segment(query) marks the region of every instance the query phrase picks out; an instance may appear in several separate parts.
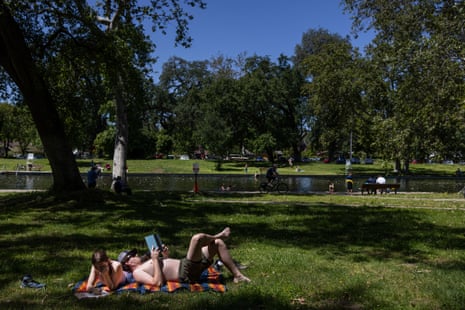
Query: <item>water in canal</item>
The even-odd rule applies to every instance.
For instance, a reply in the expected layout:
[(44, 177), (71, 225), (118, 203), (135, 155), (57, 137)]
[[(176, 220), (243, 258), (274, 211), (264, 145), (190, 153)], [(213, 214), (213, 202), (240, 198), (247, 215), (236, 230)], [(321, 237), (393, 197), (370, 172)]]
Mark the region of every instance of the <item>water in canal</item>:
[[(403, 177), (401, 178), (387, 178), (387, 183), (400, 183), (400, 192), (457, 192), (465, 186), (465, 178), (445, 177)], [(129, 175), (129, 184), (135, 190), (164, 191), (192, 191), (194, 184), (194, 175), (155, 175), (157, 174), (145, 175), (139, 174), (137, 175)], [(226, 186), (231, 186), (233, 191), (254, 191), (258, 190), (259, 183), (263, 182), (263, 178), (257, 179), (252, 175), (206, 175), (198, 174), (198, 186), (200, 191), (219, 191), (222, 184)], [(345, 191), (344, 176), (283, 176), (282, 181), (287, 183), (291, 192), (298, 193), (321, 192), (327, 191), (329, 181), (334, 182), (336, 191)], [(0, 189), (49, 189), (52, 183), (52, 176), (49, 174), (0, 174)], [(109, 188), (111, 183), (111, 175), (104, 175), (98, 178), (98, 187)], [(365, 178), (354, 178), (355, 186), (356, 190), (365, 180)], [(83, 181), (87, 180), (83, 174)]]

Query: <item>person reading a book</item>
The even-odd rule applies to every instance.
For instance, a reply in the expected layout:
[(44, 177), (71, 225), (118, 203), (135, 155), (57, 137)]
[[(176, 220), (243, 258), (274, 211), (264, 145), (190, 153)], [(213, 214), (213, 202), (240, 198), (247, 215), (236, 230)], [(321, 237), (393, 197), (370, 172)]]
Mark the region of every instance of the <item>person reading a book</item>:
[(199, 282), (201, 274), (213, 263), (213, 258), (218, 255), (226, 267), (233, 274), (233, 283), (246, 282), (252, 281), (242, 274), (234, 262), (228, 250), (224, 240), (228, 238), (230, 234), (230, 228), (228, 227), (215, 235), (211, 235), (204, 233), (195, 234), (191, 239), (186, 257), (182, 259), (177, 259), (169, 258), (169, 249), (164, 245), (160, 248), (152, 248), (151, 255), (151, 259), (143, 262), (139, 256), (131, 257), (124, 262), (125, 267), (132, 271), (134, 279), (140, 283), (159, 286), (163, 285), (168, 281), (174, 281), (190, 283)]
[(113, 290), (117, 288), (126, 282), (126, 278), (123, 272), (122, 266), (120, 262), (112, 260), (107, 256), (106, 251), (101, 249), (94, 252), (91, 259), (92, 263), (91, 270), (87, 282), (87, 291), (94, 292), (96, 283), (100, 280), (103, 284)]

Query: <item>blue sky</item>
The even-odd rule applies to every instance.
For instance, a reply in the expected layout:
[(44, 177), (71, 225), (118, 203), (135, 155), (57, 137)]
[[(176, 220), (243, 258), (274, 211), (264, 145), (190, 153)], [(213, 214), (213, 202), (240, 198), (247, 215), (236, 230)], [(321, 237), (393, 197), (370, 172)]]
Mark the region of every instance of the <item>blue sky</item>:
[(205, 60), (220, 54), (234, 58), (241, 53), (246, 52), (249, 57), (255, 54), (262, 56), (269, 56), (274, 62), (281, 53), (288, 56), (293, 56), (295, 46), (301, 42), (302, 34), (310, 29), (324, 28), (333, 33), (337, 33), (344, 37), (349, 36), (353, 45), (363, 48), (371, 39), (371, 34), (359, 34), (359, 38), (355, 40), (351, 32), (351, 20), (349, 16), (344, 14), (339, 0), (206, 0), (208, 7), (204, 10), (196, 9), (191, 11), (195, 17), (190, 23), (190, 33), (194, 40), (191, 48), (174, 47), (174, 33), (170, 32), (165, 36), (156, 33), (151, 37), (157, 45), (155, 56), (160, 57), (154, 69), (161, 72), (161, 66), (172, 56), (177, 56), (190, 61), (197, 60)]

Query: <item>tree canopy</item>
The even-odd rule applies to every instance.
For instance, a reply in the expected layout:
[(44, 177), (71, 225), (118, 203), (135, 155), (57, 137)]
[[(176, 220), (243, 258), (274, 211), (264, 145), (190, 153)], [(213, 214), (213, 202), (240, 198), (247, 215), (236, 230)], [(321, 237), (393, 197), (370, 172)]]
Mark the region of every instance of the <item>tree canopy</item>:
[(383, 106), (377, 116), (379, 126), (378, 133), (389, 128), (396, 131), (396, 137), (390, 137), (388, 141), (395, 141), (396, 146), (385, 152), (385, 156), (407, 161), (412, 158), (425, 158), (431, 156), (438, 156), (444, 158), (460, 158), (464, 153), (463, 134), (464, 73), (463, 60), (465, 56), (463, 19), (465, 12), (465, 5), (462, 1), (440, 0), (412, 1), (390, 1), (384, 0), (368, 1), (346, 0), (346, 9), (354, 14), (356, 29), (370, 28), (376, 30), (376, 37), (367, 50), (368, 56), (386, 84), (381, 101), (376, 106)]
[[(169, 24), (175, 24), (177, 44), (188, 47), (193, 43), (187, 32), (192, 7), (205, 8), (203, 1), (160, 1), (155, 5), (142, 5), (135, 1), (44, 1), (0, 1), (0, 93), (7, 101), (14, 102), (23, 114), (27, 105), (53, 170), (55, 189), (81, 189), (83, 185), (71, 149), (86, 149), (102, 156), (113, 156), (113, 176), (125, 176), (127, 157), (148, 158), (161, 153), (198, 154), (206, 151), (220, 159), (231, 153), (264, 155), (273, 161), (277, 150), (300, 161), (302, 154), (326, 152), (330, 158), (337, 154), (365, 154), (396, 161), (398, 167), (414, 158), (462, 158), (465, 152), (464, 125), (464, 35), (463, 24), (465, 9), (463, 1), (344, 0), (345, 9), (354, 16), (354, 31), (374, 30), (376, 35), (362, 54), (349, 40), (322, 28), (306, 30), (293, 55), (282, 55), (275, 61), (266, 56), (241, 54), (234, 58), (220, 56), (192, 61), (173, 56), (163, 67), (159, 82), (155, 84), (151, 75), (151, 65), (156, 57), (156, 42), (150, 42), (145, 27), (149, 22), (153, 30), (168, 33)], [(0, 131), (5, 147), (9, 143), (8, 126), (1, 126)], [(5, 120), (9, 113), (6, 108), (1, 114)]]
[[(103, 104), (102, 99), (115, 101), (117, 127), (115, 149), (120, 150), (114, 163), (119, 171), (124, 171), (127, 148), (127, 108), (138, 92), (133, 83), (145, 72), (146, 66), (150, 61), (149, 53), (154, 45), (144, 34), (142, 25), (145, 19), (150, 19), (154, 30), (165, 32), (168, 24), (174, 21), (176, 30), (176, 42), (184, 46), (190, 46), (191, 39), (188, 35), (188, 21), (192, 18), (180, 1), (163, 1), (154, 6), (149, 4), (139, 5), (137, 1), (113, 1), (109, 0), (92, 2), (80, 1), (47, 0), (41, 1), (14, 1), (0, 0), (0, 65), (8, 75), (12, 90), (17, 90), (21, 94), (30, 111), (52, 168), (55, 190), (76, 190), (84, 187), (72, 153), (72, 146), (67, 138), (64, 126), (67, 114), (72, 120), (74, 105), (84, 103), (93, 105), (93, 112), (99, 111), (98, 104)], [(88, 84), (97, 87), (99, 92), (108, 95), (99, 98), (87, 95), (85, 88)], [(206, 7), (201, 0), (184, 1), (188, 7)], [(70, 87), (65, 86), (66, 80), (71, 80)], [(95, 114), (90, 113), (88, 118), (92, 119)]]

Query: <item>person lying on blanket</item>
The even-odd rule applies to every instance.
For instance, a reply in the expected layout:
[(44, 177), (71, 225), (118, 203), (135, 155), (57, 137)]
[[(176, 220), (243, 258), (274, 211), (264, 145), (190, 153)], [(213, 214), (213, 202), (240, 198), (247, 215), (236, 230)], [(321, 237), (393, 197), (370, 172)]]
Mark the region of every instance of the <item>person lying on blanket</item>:
[(98, 290), (94, 287), (99, 279), (104, 285), (113, 290), (119, 287), (121, 285), (126, 283), (126, 279), (121, 263), (117, 261), (111, 260), (107, 255), (105, 250), (100, 249), (94, 252), (92, 256), (92, 264), (90, 273), (88, 278), (87, 291), (96, 293), (95, 290)]
[(191, 239), (186, 257), (182, 259), (177, 259), (169, 258), (169, 253), (168, 249), (164, 244), (162, 249), (157, 248), (151, 250), (151, 259), (143, 262), (140, 256), (131, 256), (123, 260), (123, 266), (132, 272), (134, 280), (140, 283), (158, 286), (162, 286), (168, 281), (175, 281), (189, 283), (195, 283), (200, 281), (201, 274), (205, 270), (212, 264), (214, 256), (218, 255), (224, 264), (232, 274), (234, 283), (245, 282), (250, 282), (251, 280), (242, 274), (234, 262), (224, 242), (230, 235), (230, 228), (228, 227), (214, 236), (204, 233), (195, 234)]

